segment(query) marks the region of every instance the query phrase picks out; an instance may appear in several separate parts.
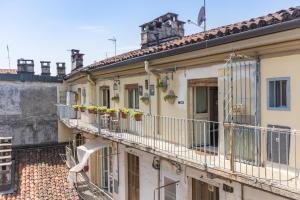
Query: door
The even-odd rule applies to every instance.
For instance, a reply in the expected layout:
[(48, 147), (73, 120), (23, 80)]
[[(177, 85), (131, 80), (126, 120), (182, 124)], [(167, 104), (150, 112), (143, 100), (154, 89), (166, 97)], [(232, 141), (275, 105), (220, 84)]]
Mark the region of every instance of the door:
[(218, 87), (198, 86), (194, 86), (193, 89), (193, 116), (194, 120), (193, 125), (193, 143), (194, 147), (199, 147), (208, 146), (207, 150), (217, 152), (218, 140), (218, 123), (213, 123), (218, 121)]
[(136, 156), (128, 153), (128, 158), (127, 156), (128, 164), (128, 200), (139, 200), (139, 192), (140, 188), (139, 183), (139, 157)]
[(209, 184), (196, 179), (192, 179), (192, 200), (219, 200), (219, 188)]

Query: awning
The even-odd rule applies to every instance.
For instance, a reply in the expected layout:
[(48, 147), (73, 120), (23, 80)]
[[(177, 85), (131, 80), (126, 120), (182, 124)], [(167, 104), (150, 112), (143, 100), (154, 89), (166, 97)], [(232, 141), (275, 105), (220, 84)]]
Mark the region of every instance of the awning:
[(78, 146), (77, 149), (77, 155), (79, 163), (70, 169), (68, 177), (68, 179), (72, 185), (75, 182), (76, 178), (76, 173), (81, 171), (83, 169), (87, 162), (91, 154), (97, 151), (98, 150), (108, 146), (109, 144), (108, 142), (104, 142), (101, 138), (95, 138), (97, 139), (93, 139), (90, 141), (81, 146)]

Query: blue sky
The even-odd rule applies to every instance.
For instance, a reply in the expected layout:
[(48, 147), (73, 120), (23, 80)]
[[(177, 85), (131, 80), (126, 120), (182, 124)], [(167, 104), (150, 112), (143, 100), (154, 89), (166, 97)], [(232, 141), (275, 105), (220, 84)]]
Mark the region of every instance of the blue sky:
[[(91, 0), (0, 0), (0, 68), (8, 68), (8, 63), (6, 45), (9, 45), (12, 64), (12, 68), (16, 68), (16, 60), (19, 58), (29, 58), (35, 60), (35, 69), (36, 73), (40, 73), (40, 60), (52, 60), (51, 71), (54, 75), (56, 70), (55, 62), (67, 62), (67, 72), (70, 72), (70, 53), (68, 50), (73, 48), (79, 49), (86, 54), (84, 58), (84, 64), (88, 64), (112, 55), (114, 50), (113, 45), (108, 39), (114, 36), (117, 38), (117, 52), (120, 53), (135, 49), (140, 47), (140, 25), (153, 19), (167, 12), (174, 12), (179, 14), (179, 19), (185, 21), (189, 19), (195, 20), (199, 9), (203, 2), (199, 0), (122, 0), (110, 0), (108, 1)], [(256, 17), (280, 10), (281, 9), (300, 5), (300, 0), (228, 0), (224, 1), (216, 0), (207, 0), (207, 24), (208, 28), (212, 28)], [(191, 34), (201, 31), (193, 25), (185, 24), (186, 34)]]

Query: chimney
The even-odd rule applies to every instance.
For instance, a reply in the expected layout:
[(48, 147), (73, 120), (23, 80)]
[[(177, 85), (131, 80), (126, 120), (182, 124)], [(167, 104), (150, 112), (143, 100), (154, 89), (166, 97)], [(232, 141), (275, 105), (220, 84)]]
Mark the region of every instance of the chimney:
[(80, 50), (72, 49), (71, 52), (71, 62), (72, 64), (71, 69), (72, 71), (77, 69), (83, 67), (83, 58), (84, 54), (80, 53)]
[(56, 63), (57, 67), (57, 77), (60, 77), (61, 78), (65, 76), (66, 74), (65, 63), (63, 62), (58, 62)]
[(30, 74), (34, 74), (34, 61), (29, 59), (24, 59), (22, 58), (17, 60), (17, 69), (18, 67), (17, 73), (20, 74), (25, 74), (23, 73)]
[(184, 26), (185, 22), (178, 20), (178, 15), (174, 13), (168, 13), (166, 14), (161, 16), (151, 21), (140, 26), (141, 28), (141, 44), (142, 48), (146, 48), (152, 46), (158, 45), (160, 44), (171, 40), (180, 38), (184, 36)]
[(50, 76), (50, 63), (52, 62), (48, 61), (40, 61), (41, 65), (41, 75), (44, 76)]

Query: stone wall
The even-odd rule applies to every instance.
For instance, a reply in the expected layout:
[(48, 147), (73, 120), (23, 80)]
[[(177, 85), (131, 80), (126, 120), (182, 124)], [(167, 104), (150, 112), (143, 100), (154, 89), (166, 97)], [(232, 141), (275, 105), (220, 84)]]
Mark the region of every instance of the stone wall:
[(55, 105), (57, 101), (57, 89), (60, 83), (50, 82), (33, 82), (11, 81), (0, 81), (0, 136), (13, 136), (13, 146), (24, 145), (30, 145), (57, 142), (58, 138), (57, 131), (57, 124), (56, 107)]

